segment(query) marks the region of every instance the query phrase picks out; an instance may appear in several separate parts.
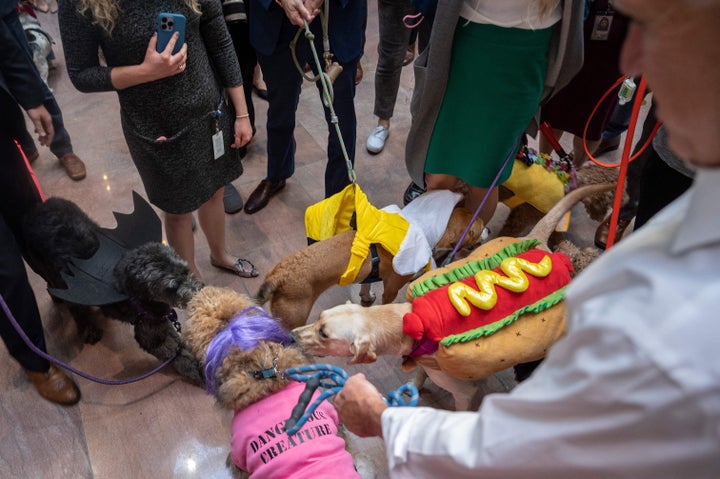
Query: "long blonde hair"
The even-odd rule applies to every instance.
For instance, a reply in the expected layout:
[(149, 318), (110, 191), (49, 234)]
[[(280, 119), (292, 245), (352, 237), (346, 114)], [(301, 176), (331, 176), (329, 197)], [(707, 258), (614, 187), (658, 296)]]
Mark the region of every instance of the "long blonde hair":
[[(120, 12), (120, 9), (117, 0), (79, 0), (79, 13), (84, 14), (88, 11), (90, 11), (93, 21), (109, 34), (111, 33), (115, 26), (115, 23)], [(196, 13), (201, 15), (199, 0), (183, 0), (187, 7)]]

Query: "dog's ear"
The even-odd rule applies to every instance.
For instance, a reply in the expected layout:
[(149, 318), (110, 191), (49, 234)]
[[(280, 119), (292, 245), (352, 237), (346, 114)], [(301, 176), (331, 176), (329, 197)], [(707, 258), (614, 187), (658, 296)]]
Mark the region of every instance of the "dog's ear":
[(356, 339), (349, 348), (354, 355), (353, 358), (347, 364), (368, 363), (376, 362), (377, 357), (374, 344), (367, 338), (362, 339)]

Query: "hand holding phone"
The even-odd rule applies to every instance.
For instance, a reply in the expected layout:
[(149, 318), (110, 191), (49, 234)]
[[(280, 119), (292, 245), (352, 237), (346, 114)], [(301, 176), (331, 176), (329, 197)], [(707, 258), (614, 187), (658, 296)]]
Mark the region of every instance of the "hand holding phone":
[(172, 54), (178, 53), (182, 47), (185, 41), (185, 33), (186, 19), (182, 14), (160, 12), (157, 17), (157, 45), (156, 49), (158, 53), (163, 52), (167, 46), (174, 33), (178, 32), (179, 36), (173, 49)]

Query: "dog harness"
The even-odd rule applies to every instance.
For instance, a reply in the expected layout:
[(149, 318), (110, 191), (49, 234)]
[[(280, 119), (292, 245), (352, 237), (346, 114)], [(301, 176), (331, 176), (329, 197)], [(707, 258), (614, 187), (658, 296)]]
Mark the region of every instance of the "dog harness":
[(367, 284), (381, 281), (379, 270), (380, 259), (377, 252), (377, 244), (374, 243), (370, 245), (371, 271), (366, 278), (361, 281), (361, 284)]

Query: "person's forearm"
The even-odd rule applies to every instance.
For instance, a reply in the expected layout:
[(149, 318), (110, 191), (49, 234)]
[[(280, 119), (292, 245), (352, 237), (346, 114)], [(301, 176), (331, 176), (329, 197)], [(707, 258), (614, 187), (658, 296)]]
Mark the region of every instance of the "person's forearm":
[(228, 95), (236, 111), (236, 115), (244, 117), (248, 114), (248, 110), (245, 96), (243, 86), (239, 85), (234, 87), (228, 87), (227, 89)]
[(111, 81), (114, 88), (121, 90), (134, 86), (163, 78), (152, 73), (142, 64), (136, 65), (116, 67), (111, 69)]
[(445, 477), (460, 478), (487, 477), (479, 474), (489, 466), (498, 464), (482, 462), (483, 452), (482, 427), (478, 427), (481, 416), (473, 412), (455, 412), (424, 408), (391, 407), (382, 413), (382, 436), (385, 441), (390, 472), (393, 477), (438, 477), (439, 469), (447, 473)]

